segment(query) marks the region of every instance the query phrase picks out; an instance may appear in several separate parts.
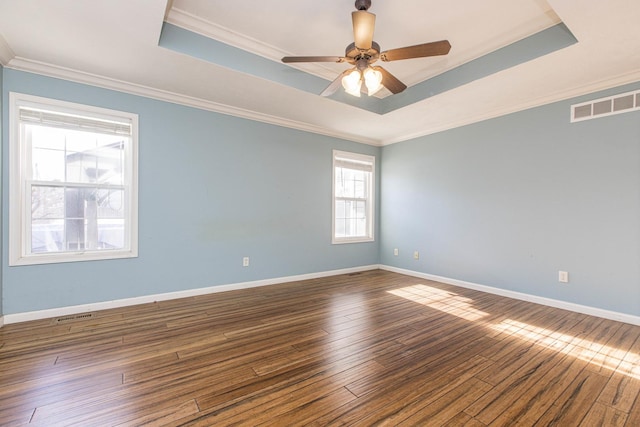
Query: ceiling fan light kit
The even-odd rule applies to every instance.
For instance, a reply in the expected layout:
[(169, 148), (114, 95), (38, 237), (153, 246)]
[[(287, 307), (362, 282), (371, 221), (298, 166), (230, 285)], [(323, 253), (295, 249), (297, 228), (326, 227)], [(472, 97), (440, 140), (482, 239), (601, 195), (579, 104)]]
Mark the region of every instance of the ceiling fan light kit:
[(373, 69), (372, 67), (368, 67), (362, 72), (355, 68), (341, 78), (342, 85), (347, 93), (356, 97), (360, 97), (363, 82), (367, 89), (367, 93), (370, 97), (383, 88), (382, 81), (382, 73), (378, 70)]
[(367, 89), (367, 95), (372, 96), (383, 87), (387, 88), (393, 95), (405, 90), (407, 86), (382, 67), (371, 65), (379, 59), (385, 62), (415, 58), (435, 56), (448, 54), (451, 47), (450, 43), (446, 40), (411, 46), (380, 52), (380, 46), (373, 39), (376, 15), (367, 11), (371, 5), (371, 0), (356, 0), (355, 4), (356, 10), (352, 15), (354, 42), (347, 46), (344, 57), (328, 56), (295, 56), (282, 58), (282, 62), (286, 63), (305, 62), (334, 62), (339, 63), (346, 62), (355, 66), (355, 68), (343, 72), (320, 94), (324, 96), (330, 96), (342, 85), (346, 92), (354, 96), (360, 97), (363, 81)]

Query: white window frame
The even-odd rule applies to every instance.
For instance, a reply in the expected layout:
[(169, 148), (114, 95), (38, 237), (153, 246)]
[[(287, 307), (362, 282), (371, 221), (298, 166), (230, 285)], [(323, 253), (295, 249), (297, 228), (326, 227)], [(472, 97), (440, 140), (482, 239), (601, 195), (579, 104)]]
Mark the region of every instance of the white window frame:
[[(12, 92), (9, 95), (10, 104), (9, 119), (10, 126), (9, 157), (9, 223), (10, 227), (9, 240), (9, 265), (14, 266), (97, 260), (128, 258), (138, 257), (138, 115), (130, 113)], [(130, 144), (125, 146), (124, 189), (126, 204), (124, 219), (124, 247), (119, 249), (84, 250), (42, 253), (30, 253), (31, 225), (31, 192), (27, 190), (32, 179), (31, 168), (31, 156), (21, 131), (20, 108), (34, 108), (52, 112), (128, 124), (131, 128)]]
[[(333, 150), (332, 185), (332, 244), (371, 242), (375, 240), (374, 232), (375, 226), (375, 220), (374, 216), (375, 208), (375, 156), (336, 150)], [(369, 172), (369, 179), (367, 183), (367, 198), (357, 200), (365, 200), (366, 206), (366, 235), (362, 236), (348, 237), (340, 237), (336, 236), (336, 200), (346, 198), (337, 197), (336, 192), (336, 167), (344, 167), (348, 168), (350, 162), (356, 170), (365, 170)]]

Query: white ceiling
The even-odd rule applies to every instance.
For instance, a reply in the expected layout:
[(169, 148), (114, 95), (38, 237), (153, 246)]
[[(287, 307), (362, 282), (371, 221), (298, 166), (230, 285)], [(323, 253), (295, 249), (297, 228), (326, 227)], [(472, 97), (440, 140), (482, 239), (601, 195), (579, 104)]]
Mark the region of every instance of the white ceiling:
[[(448, 38), (453, 47), (448, 56), (385, 63), (384, 67), (410, 86), (557, 24), (562, 21), (579, 41), (574, 45), (417, 102), (384, 115), (377, 114), (285, 85), (159, 47), (158, 43), (164, 20), (277, 62), (283, 55), (343, 55), (346, 45), (352, 41), (351, 16), (353, 0), (281, 0), (259, 1), (195, 0), (121, 0), (0, 0), (0, 62), (7, 67), (78, 81), (328, 135), (378, 145), (396, 142), (610, 87), (640, 80), (640, 1), (634, 0), (461, 0), (452, 3), (432, 0), (374, 1), (370, 11), (377, 15), (375, 38), (384, 50)], [(330, 81), (347, 67), (343, 64), (308, 64), (300, 68)]]

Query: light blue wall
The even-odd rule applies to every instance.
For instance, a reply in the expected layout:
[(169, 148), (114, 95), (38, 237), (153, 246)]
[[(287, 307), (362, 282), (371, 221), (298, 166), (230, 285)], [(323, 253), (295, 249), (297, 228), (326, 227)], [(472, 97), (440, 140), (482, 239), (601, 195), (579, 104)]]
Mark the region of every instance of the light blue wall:
[[(0, 212), (2, 211), (2, 207), (3, 203), (2, 198), (4, 184), (3, 165), (2, 161), (3, 157), (2, 149), (0, 149), (0, 174), (2, 185), (0, 185)], [(0, 317), (3, 316), (3, 275), (0, 270)], [(4, 68), (0, 64), (0, 93), (3, 93), (3, 78)], [(3, 117), (3, 103), (4, 97), (0, 96), (0, 118)], [(0, 141), (2, 141), (3, 131), (2, 133), (3, 125), (1, 118), (0, 121)], [(0, 243), (0, 259), (3, 259), (3, 255), (4, 251), (2, 246)], [(2, 227), (0, 227), (0, 242), (2, 242), (2, 235), (3, 237)]]
[[(640, 88), (640, 83), (526, 111), (385, 147), (382, 151), (381, 216), (381, 263), (392, 266), (634, 315), (640, 315), (640, 111), (570, 124), (570, 104)], [(558, 270), (569, 271), (570, 284), (558, 284)], [(413, 250), (420, 251), (420, 260), (413, 260)], [(399, 248), (399, 256), (393, 256), (393, 248)]]
[[(378, 149), (363, 145), (4, 68), (0, 74), (3, 154), (2, 167), (2, 313), (8, 314), (233, 283), (381, 263), (392, 266), (640, 316), (640, 111), (573, 124), (569, 124), (569, 104), (640, 88), (640, 83), (530, 110)], [(138, 113), (140, 118), (140, 255), (138, 259), (16, 267), (7, 267), (8, 205), (8, 91), (25, 93)], [(338, 149), (377, 155), (380, 179), (378, 244), (330, 245), (331, 149)], [(557, 282), (557, 270), (570, 271), (570, 284), (562, 285)], [(242, 256), (251, 256), (251, 267), (241, 268)], [(420, 250), (420, 261), (412, 260), (413, 250)], [(393, 247), (401, 249), (398, 257), (393, 256)]]
[[(13, 70), (4, 69), (3, 103), (8, 106), (8, 92), (12, 91), (139, 113), (139, 257), (135, 259), (32, 266), (8, 267), (6, 249), (3, 255), (4, 313), (9, 314), (225, 284), (311, 273), (378, 263), (378, 244), (331, 245), (331, 185), (332, 149), (379, 155), (379, 148), (289, 129)], [(5, 155), (3, 179), (3, 248), (8, 246), (7, 164)], [(8, 152), (8, 112), (4, 109), (3, 151)], [(241, 266), (243, 256), (249, 256), (252, 264), (247, 269)]]

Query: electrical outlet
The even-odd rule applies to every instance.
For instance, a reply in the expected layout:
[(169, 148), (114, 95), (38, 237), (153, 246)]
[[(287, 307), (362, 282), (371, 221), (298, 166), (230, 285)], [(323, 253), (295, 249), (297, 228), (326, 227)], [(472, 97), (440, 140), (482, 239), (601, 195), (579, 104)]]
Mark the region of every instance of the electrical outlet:
[(558, 274), (558, 278), (559, 282), (564, 283), (568, 283), (569, 281), (569, 277), (568, 272), (564, 271), (559, 271)]
[(413, 256), (415, 260), (418, 260), (419, 258), (419, 253), (418, 251), (414, 251), (414, 255)]
[(399, 255), (399, 251), (398, 248), (394, 248), (393, 252), (394, 256), (398, 256)]
[(249, 257), (244, 257), (242, 263), (243, 267), (248, 267), (250, 262), (250, 261)]

